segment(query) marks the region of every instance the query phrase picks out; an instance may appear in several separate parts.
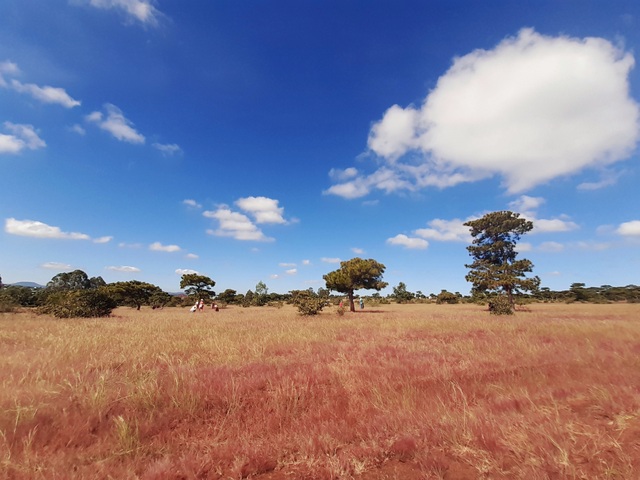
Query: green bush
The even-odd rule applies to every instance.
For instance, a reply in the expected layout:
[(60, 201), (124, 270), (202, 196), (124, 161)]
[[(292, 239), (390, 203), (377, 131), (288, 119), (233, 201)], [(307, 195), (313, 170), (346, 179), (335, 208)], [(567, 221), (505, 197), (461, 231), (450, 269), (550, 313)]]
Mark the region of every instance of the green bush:
[(509, 299), (506, 295), (499, 295), (492, 298), (489, 302), (489, 310), (490, 314), (497, 315), (513, 315), (514, 313), (513, 307)]
[(293, 304), (297, 307), (300, 314), (306, 316), (316, 315), (320, 313), (326, 304), (326, 298), (311, 294), (306, 291), (300, 291), (295, 294), (293, 298)]
[(436, 299), (436, 303), (439, 304), (455, 304), (459, 303), (459, 299), (458, 296), (453, 293), (444, 290), (439, 294), (437, 295)]
[(117, 302), (107, 293), (101, 289), (87, 289), (85, 290), (77, 290), (56, 292), (49, 295), (45, 304), (40, 310), (44, 313), (50, 314), (58, 318), (84, 318), (105, 317), (110, 315), (113, 309), (117, 307)]

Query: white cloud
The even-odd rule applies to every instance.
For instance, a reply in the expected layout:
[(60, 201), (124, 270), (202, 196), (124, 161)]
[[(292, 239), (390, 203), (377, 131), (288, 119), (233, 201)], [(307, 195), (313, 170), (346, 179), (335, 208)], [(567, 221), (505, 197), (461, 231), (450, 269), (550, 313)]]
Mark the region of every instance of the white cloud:
[(73, 132), (79, 135), (83, 136), (86, 134), (86, 130), (80, 125), (79, 124), (75, 124), (70, 127), (69, 126), (69, 131)]
[(60, 271), (64, 271), (71, 270), (73, 267), (69, 264), (57, 262), (46, 262), (42, 264), (41, 263), (40, 267), (46, 269)]
[(110, 242), (113, 238), (113, 236), (104, 236), (102, 237), (101, 237), (93, 239), (93, 242), (98, 244), (102, 244)]
[(146, 26), (154, 26), (158, 25), (159, 19), (162, 15), (160, 11), (155, 8), (153, 4), (153, 0), (72, 0), (71, 4), (86, 4), (99, 9), (114, 9), (119, 10), (126, 15), (127, 19), (137, 21)]
[(177, 154), (183, 154), (182, 149), (176, 144), (167, 144), (153, 143), (152, 146), (164, 154), (164, 155), (169, 156)]
[(279, 266), (283, 268), (292, 267), (296, 267), (296, 264), (294, 263), (290, 263), (282, 262), (278, 264), (280, 265)]
[(181, 275), (192, 274), (199, 274), (199, 272), (195, 270), (189, 269), (176, 269), (175, 272), (177, 274), (183, 276)]
[(187, 206), (199, 209), (202, 208), (202, 205), (196, 202), (195, 200), (191, 199), (184, 199), (182, 203)]
[(94, 123), (104, 130), (108, 132), (118, 140), (136, 144), (143, 144), (145, 141), (145, 137), (134, 129), (132, 122), (125, 118), (121, 110), (113, 104), (105, 104), (106, 116), (100, 111), (95, 111), (85, 117), (88, 122)]
[(633, 237), (640, 237), (640, 220), (634, 220), (626, 222), (620, 224), (616, 231), (619, 235)]
[(5, 232), (14, 235), (38, 238), (65, 239), (76, 240), (90, 240), (90, 236), (82, 233), (72, 232), (64, 232), (58, 227), (48, 225), (42, 222), (29, 220), (17, 220), (14, 218), (9, 218), (5, 220)]
[(311, 264), (310, 260), (306, 259), (302, 261), (302, 264), (306, 266), (310, 265)]
[(207, 211), (203, 212), (203, 216), (217, 220), (219, 223), (219, 228), (215, 230), (207, 230), (207, 233), (217, 236), (227, 237), (231, 237), (237, 240), (258, 241), (273, 241), (273, 239), (265, 236), (263, 232), (245, 215), (238, 212), (231, 211), (228, 207), (223, 205), (219, 207), (216, 211)]
[(289, 275), (293, 275), (297, 274), (297, 270), (296, 268), (292, 268), (285, 271), (286, 274)]
[(122, 242), (118, 244), (118, 247), (123, 248), (132, 248), (134, 249), (141, 248), (144, 246), (140, 243), (130, 243)]
[(540, 251), (556, 253), (556, 252), (560, 252), (564, 250), (564, 245), (560, 243), (552, 241), (547, 241), (549, 242), (544, 242), (540, 244), (538, 248)]
[(578, 229), (579, 227), (576, 223), (568, 219), (567, 215), (561, 215), (560, 218), (550, 219), (543, 219), (537, 218), (537, 213), (534, 211), (546, 202), (542, 197), (531, 197), (526, 195), (522, 195), (517, 199), (509, 203), (509, 207), (522, 215), (523, 217), (532, 222), (534, 227), (531, 233), (565, 232)]
[(335, 181), (345, 181), (355, 177), (358, 175), (358, 171), (355, 167), (350, 167), (345, 169), (340, 169), (332, 168), (329, 173), (329, 176)]
[(62, 88), (47, 86), (41, 87), (34, 84), (24, 84), (14, 79), (10, 83), (11, 88), (16, 91), (21, 93), (25, 93), (42, 102), (62, 105), (66, 108), (72, 108), (81, 105), (80, 101), (74, 99)]
[(169, 253), (181, 251), (181, 248), (177, 245), (163, 245), (159, 242), (154, 242), (149, 246), (149, 250), (154, 251), (167, 252)]
[(321, 261), (325, 263), (332, 263), (330, 264), (340, 263), (341, 261), (341, 259), (336, 257), (325, 257), (321, 258)]
[(107, 270), (119, 272), (126, 273), (136, 273), (141, 271), (139, 268), (131, 266), (109, 266), (104, 268)]
[(3, 127), (11, 134), (0, 134), (0, 154), (6, 153), (11, 154), (16, 154), (25, 149), (33, 150), (46, 147), (46, 143), (39, 137), (32, 125), (16, 124), (9, 122), (4, 122)]
[(351, 248), (351, 251), (357, 255), (363, 255), (365, 253), (364, 249), (355, 247)]
[(399, 234), (394, 237), (387, 239), (386, 243), (396, 246), (402, 246), (408, 249), (425, 249), (429, 247), (429, 242), (421, 238), (411, 237), (403, 234)]
[(189, 253), (184, 256), (188, 259), (197, 259), (200, 257), (197, 254)]
[(59, 104), (67, 108), (72, 108), (81, 105), (81, 102), (72, 98), (63, 88), (55, 87), (46, 85), (42, 87), (31, 83), (25, 84), (15, 79), (7, 80), (4, 75), (13, 76), (19, 75), (20, 71), (17, 65), (10, 61), (5, 61), (0, 63), (0, 87), (9, 88), (20, 93), (24, 93), (43, 103)]
[(279, 201), (277, 200), (261, 196), (257, 197), (249, 196), (251, 197), (241, 198), (234, 203), (240, 208), (254, 217), (257, 224), (283, 224), (287, 223), (283, 216), (284, 208), (278, 205)]
[(522, 253), (531, 251), (533, 248), (532, 244), (527, 242), (521, 242), (517, 244), (516, 249), (517, 253)]
[[(491, 50), (479, 49), (455, 59), (450, 69), (441, 76), (420, 107), (392, 105), (380, 120), (371, 127), (368, 148), (385, 163), (374, 175), (363, 174), (332, 186), (325, 192), (347, 198), (360, 197), (379, 187), (386, 191), (411, 190), (427, 186), (446, 187), (500, 174), (509, 193), (522, 192), (561, 176), (573, 174), (589, 167), (598, 167), (626, 159), (632, 152), (640, 136), (639, 107), (629, 94), (629, 73), (634, 64), (633, 56), (601, 38), (550, 37), (541, 35), (531, 29), (523, 29), (514, 38), (507, 38)], [(381, 178), (374, 177), (379, 171), (392, 170)], [(395, 179), (385, 183), (384, 177)]]
[(425, 239), (447, 242), (450, 241), (466, 242), (471, 243), (471, 237), (469, 227), (464, 226), (465, 220), (456, 219), (451, 220), (437, 219), (428, 222), (429, 228), (423, 228), (415, 230), (413, 233)]

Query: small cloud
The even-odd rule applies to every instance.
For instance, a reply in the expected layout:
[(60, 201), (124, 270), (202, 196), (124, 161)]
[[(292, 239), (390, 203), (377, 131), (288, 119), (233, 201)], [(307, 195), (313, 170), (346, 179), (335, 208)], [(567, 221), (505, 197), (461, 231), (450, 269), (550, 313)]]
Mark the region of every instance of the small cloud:
[(184, 256), (188, 259), (198, 259), (199, 257), (198, 255), (191, 253), (189, 253)]
[(307, 259), (306, 259), (302, 261), (302, 264), (305, 266), (307, 266), (311, 264), (311, 261)]
[(297, 274), (297, 270), (296, 268), (292, 268), (285, 271), (286, 274), (289, 275), (293, 275)]
[(82, 126), (78, 124), (75, 124), (68, 128), (70, 132), (72, 132), (82, 136), (86, 135), (86, 131)]
[(136, 273), (141, 271), (139, 268), (131, 266), (109, 266), (104, 268), (106, 269), (106, 270), (125, 273)]
[(561, 215), (560, 218), (550, 219), (543, 219), (537, 218), (536, 210), (546, 201), (541, 197), (531, 197), (526, 195), (522, 195), (517, 199), (509, 203), (509, 207), (522, 215), (523, 217), (532, 222), (534, 227), (531, 233), (565, 232), (575, 230), (579, 228), (577, 224), (569, 219), (566, 215)]
[(113, 104), (105, 104), (106, 116), (101, 112), (95, 111), (85, 117), (88, 122), (96, 124), (100, 128), (108, 132), (114, 137), (119, 140), (135, 144), (141, 144), (145, 143), (145, 137), (134, 129), (132, 122), (125, 118), (121, 110)]
[(365, 253), (364, 249), (355, 247), (351, 248), (351, 251), (357, 255), (363, 255)]
[(168, 253), (177, 252), (181, 250), (180, 246), (174, 245), (163, 245), (159, 242), (154, 242), (149, 246), (149, 250), (153, 251), (168, 252)]
[(32, 125), (22, 124), (16, 124), (9, 122), (4, 122), (3, 125), (6, 131), (10, 133), (9, 135), (0, 133), (0, 154), (8, 153), (9, 154), (16, 154), (25, 149), (34, 150), (45, 147), (46, 143), (39, 137)]
[(153, 0), (71, 0), (71, 4), (81, 5), (85, 4), (95, 8), (106, 10), (114, 9), (119, 11), (124, 14), (129, 21), (136, 21), (140, 23), (144, 26), (151, 26), (155, 27), (159, 24), (159, 20), (163, 15), (160, 11), (153, 6)]
[(176, 144), (167, 144), (153, 143), (152, 146), (167, 156), (170, 156), (183, 153), (182, 149)]
[(277, 274), (272, 274), (268, 277), (271, 279), (275, 280), (277, 279), (281, 277)]
[(469, 228), (463, 224), (467, 221), (455, 218), (451, 220), (435, 219), (428, 222), (429, 228), (423, 228), (415, 230), (414, 233), (418, 236), (425, 239), (446, 242), (454, 241), (455, 242), (466, 242), (470, 243), (471, 237)]
[(280, 265), (279, 266), (284, 268), (291, 267), (296, 267), (296, 264), (294, 263), (288, 263), (282, 262), (278, 264)]
[(195, 270), (189, 269), (177, 269), (176, 268), (175, 273), (181, 276), (183, 275), (192, 274), (199, 274), (199, 272)]
[(29, 220), (17, 220), (14, 218), (8, 218), (5, 222), (5, 232), (14, 235), (38, 238), (63, 239), (76, 240), (90, 240), (90, 237), (86, 234), (74, 232), (64, 232), (58, 227), (48, 225), (42, 222)]
[(327, 263), (334, 264), (342, 262), (340, 258), (322, 257), (321, 260), (322, 262)]
[(616, 231), (616, 233), (622, 236), (629, 237), (640, 237), (640, 220), (635, 220), (626, 222), (620, 224)]
[(387, 239), (386, 243), (396, 246), (402, 246), (408, 249), (426, 249), (429, 245), (428, 241), (420, 238), (410, 237), (403, 234), (399, 234), (394, 237)]
[(257, 224), (285, 224), (287, 223), (283, 216), (284, 208), (278, 205), (279, 201), (277, 200), (261, 196), (257, 197), (249, 196), (251, 197), (241, 198), (234, 203), (240, 208), (254, 217)]
[(93, 240), (93, 242), (98, 244), (102, 244), (110, 242), (113, 238), (113, 236), (102, 236), (104, 237), (100, 237)]
[(549, 242), (544, 242), (538, 246), (539, 251), (554, 253), (560, 252), (564, 250), (564, 245), (560, 243), (552, 241), (547, 241)]
[(122, 242), (118, 244), (118, 247), (123, 248), (127, 248), (136, 249), (141, 248), (144, 246), (140, 243), (130, 243)]
[(215, 236), (230, 237), (237, 240), (250, 241), (273, 241), (273, 238), (268, 237), (245, 215), (238, 212), (233, 212), (226, 206), (221, 206), (215, 211), (207, 211), (203, 212), (203, 216), (217, 220), (219, 223), (219, 228), (215, 230), (207, 230), (207, 233)]
[(521, 242), (517, 244), (516, 249), (518, 253), (522, 253), (531, 251), (533, 248), (532, 244), (527, 242)]
[(69, 264), (57, 262), (48, 262), (41, 264), (40, 267), (46, 269), (60, 271), (64, 271), (71, 270), (73, 267)]
[(339, 169), (333, 168), (329, 171), (329, 175), (332, 180), (342, 182), (346, 181), (355, 177), (358, 175), (358, 171), (355, 167), (351, 167), (344, 169)]
[(200, 209), (202, 208), (202, 205), (196, 202), (195, 200), (191, 199), (184, 199), (182, 203), (190, 207)]
[(80, 101), (74, 99), (66, 93), (66, 91), (62, 88), (47, 86), (41, 87), (34, 84), (24, 84), (14, 79), (11, 81), (10, 85), (12, 89), (20, 93), (25, 93), (31, 96), (35, 99), (44, 103), (59, 104), (66, 108), (72, 108), (81, 105)]

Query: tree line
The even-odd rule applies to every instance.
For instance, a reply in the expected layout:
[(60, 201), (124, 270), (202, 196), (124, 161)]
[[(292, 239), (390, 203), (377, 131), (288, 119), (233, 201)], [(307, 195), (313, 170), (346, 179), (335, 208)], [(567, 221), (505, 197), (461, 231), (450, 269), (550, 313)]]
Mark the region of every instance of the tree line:
[[(400, 282), (388, 296), (382, 297), (378, 292), (389, 285), (382, 279), (386, 266), (373, 259), (354, 258), (340, 263), (340, 268), (323, 276), (325, 288), (290, 291), (286, 294), (270, 293), (263, 281), (244, 294), (228, 288), (218, 295), (213, 289), (217, 283), (208, 276), (193, 273), (181, 275), (180, 287), (185, 292), (183, 296), (171, 295), (155, 285), (135, 280), (108, 284), (100, 277), (90, 277), (82, 270), (60, 273), (53, 277), (44, 288), (3, 285), (0, 277), (0, 311), (10, 311), (18, 306), (36, 308), (41, 312), (62, 318), (107, 316), (118, 306), (163, 308), (167, 306), (184, 306), (200, 300), (228, 305), (253, 306), (295, 304), (302, 315), (318, 314), (326, 305), (341, 302), (346, 295), (349, 310), (354, 312), (357, 290), (377, 290), (367, 298), (369, 303), (413, 303), (420, 302), (451, 303), (470, 302), (488, 304), (491, 314), (512, 314), (516, 301), (569, 302), (640, 302), (640, 289), (637, 285), (588, 287), (583, 283), (573, 283), (568, 291), (556, 291), (540, 286), (539, 276), (526, 276), (534, 270), (531, 260), (518, 258), (517, 244), (521, 237), (533, 229), (533, 223), (510, 211), (497, 211), (465, 223), (472, 237), (472, 243), (466, 248), (473, 261), (465, 266), (469, 271), (465, 278), (472, 284), (471, 294), (466, 296), (442, 290), (439, 294), (408, 291), (404, 283)], [(345, 313), (342, 305), (338, 313)]]

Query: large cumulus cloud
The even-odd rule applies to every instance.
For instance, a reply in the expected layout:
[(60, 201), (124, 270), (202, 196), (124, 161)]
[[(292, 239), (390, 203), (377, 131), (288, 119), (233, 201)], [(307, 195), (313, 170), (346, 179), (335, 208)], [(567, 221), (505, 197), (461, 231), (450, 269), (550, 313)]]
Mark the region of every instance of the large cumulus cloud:
[[(629, 94), (628, 75), (634, 64), (633, 56), (602, 38), (545, 37), (531, 29), (522, 29), (516, 37), (505, 39), (492, 50), (477, 50), (454, 60), (452, 66), (439, 80), (420, 107), (392, 105), (371, 129), (368, 141), (368, 149), (383, 161), (387, 181), (382, 189), (389, 191), (389, 171), (393, 172), (398, 189), (416, 189), (428, 186), (445, 187), (499, 175), (509, 193), (520, 193), (557, 177), (572, 174), (589, 167), (603, 166), (629, 157), (640, 137), (638, 104)], [(326, 192), (354, 199), (380, 187), (376, 174), (359, 173), (357, 177), (333, 186)]]

